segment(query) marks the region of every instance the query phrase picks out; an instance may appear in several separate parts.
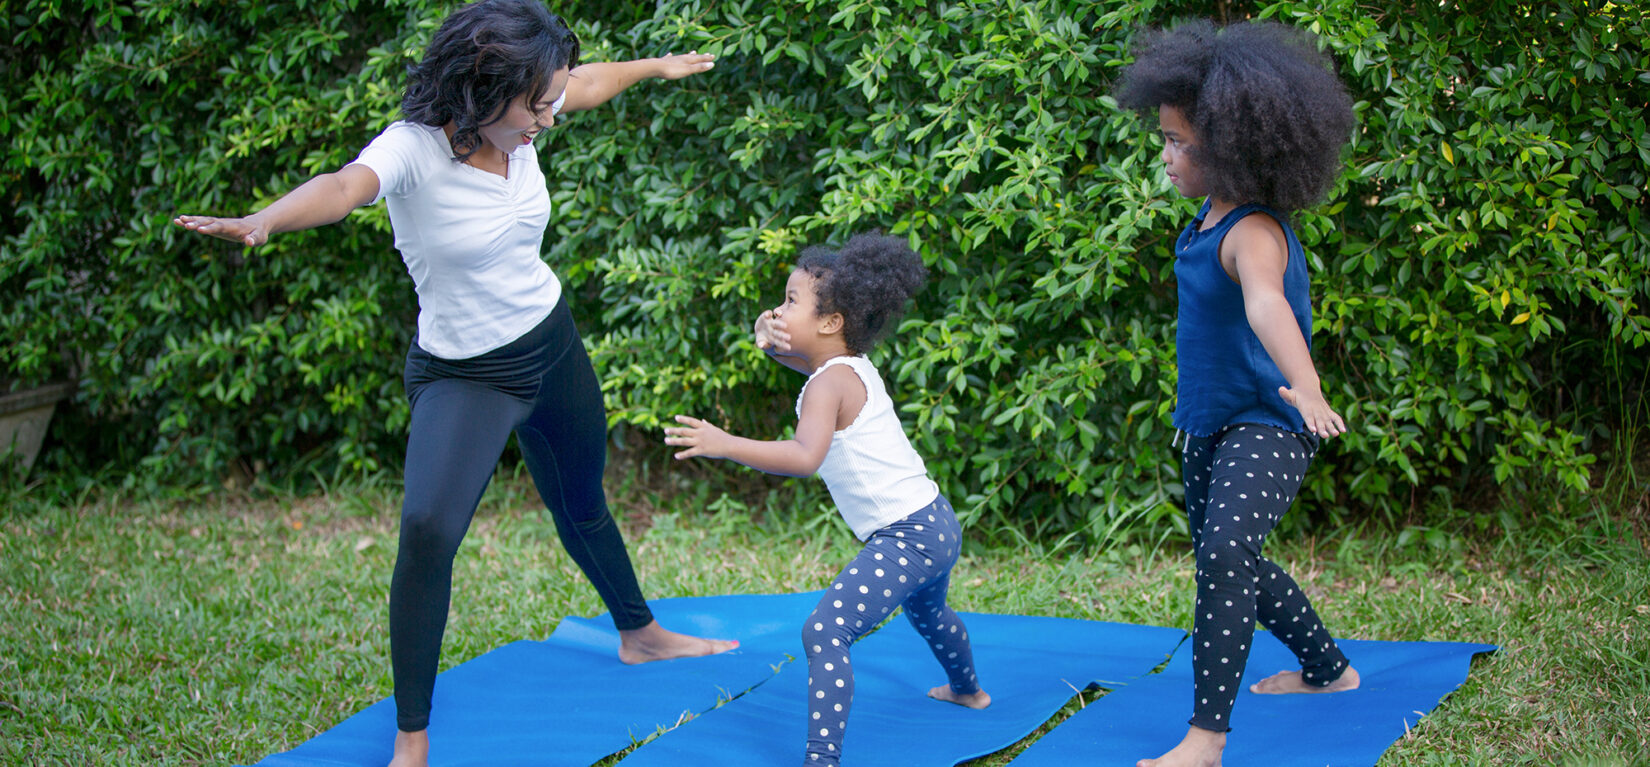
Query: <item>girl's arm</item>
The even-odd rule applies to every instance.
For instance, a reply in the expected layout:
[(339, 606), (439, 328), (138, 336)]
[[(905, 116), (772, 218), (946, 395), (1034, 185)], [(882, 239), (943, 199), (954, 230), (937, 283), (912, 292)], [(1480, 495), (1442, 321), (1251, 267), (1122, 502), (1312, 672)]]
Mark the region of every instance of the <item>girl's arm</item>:
[(584, 64), (573, 69), (569, 74), (561, 113), (587, 110), (603, 104), (640, 80), (652, 77), (674, 80), (714, 68), (714, 55), (692, 53), (684, 55), (669, 55), (664, 57), (620, 62), (607, 62)]
[(254, 247), (264, 244), (272, 234), (313, 228), (337, 222), (356, 208), (371, 203), (379, 191), (379, 178), (375, 172), (363, 165), (351, 164), (336, 172), (317, 175), (268, 206), (248, 216), (240, 218), (222, 218), (209, 216), (181, 215), (174, 219), (174, 223), (189, 230)]
[(1255, 214), (1246, 217), (1234, 226), (1222, 243), (1221, 256), (1230, 271), (1235, 270), (1243, 293), (1247, 320), (1271, 358), (1289, 383), (1289, 387), (1279, 387), (1279, 395), (1302, 414), (1307, 429), (1325, 439), (1346, 432), (1343, 418), (1331, 408), (1321, 391), (1321, 384), (1308, 348), (1284, 294), (1283, 277), (1287, 262), (1287, 246), (1282, 230), (1270, 216)]
[(753, 440), (732, 435), (713, 425), (692, 417), (677, 415), (674, 420), (684, 426), (665, 429), (667, 445), (688, 448), (674, 453), (677, 459), (696, 457), (725, 458), (767, 473), (798, 477), (810, 476), (818, 470), (828, 452), (840, 409), (850, 386), (863, 387), (855, 373), (844, 365), (826, 371), (809, 384), (803, 399), (800, 418), (793, 439), (766, 441)]

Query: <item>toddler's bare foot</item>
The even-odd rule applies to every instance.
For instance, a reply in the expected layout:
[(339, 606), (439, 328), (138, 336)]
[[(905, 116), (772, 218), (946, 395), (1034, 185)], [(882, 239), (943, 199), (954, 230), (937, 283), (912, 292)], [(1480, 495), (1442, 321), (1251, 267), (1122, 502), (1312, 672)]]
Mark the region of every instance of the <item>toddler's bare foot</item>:
[(985, 709), (991, 704), (991, 697), (982, 689), (970, 694), (960, 695), (952, 691), (950, 685), (942, 685), (931, 689), (928, 693), (928, 697), (964, 706), (973, 709)]
[(1281, 671), (1252, 685), (1249, 691), (1260, 694), (1331, 693), (1356, 689), (1360, 683), (1360, 678), (1356, 670), (1349, 666), (1338, 679), (1326, 686), (1320, 687), (1307, 684), (1301, 678), (1301, 671)]
[(1137, 762), (1136, 767), (1220, 767), (1222, 754), (1226, 740), (1226, 734), (1191, 726), (1180, 744), (1156, 759), (1142, 759)]
[(414, 732), (398, 731), (394, 742), (394, 754), (388, 767), (427, 767), (429, 746), (427, 729)]
[(656, 620), (639, 629), (620, 630), (621, 642), (619, 657), (622, 663), (634, 665), (653, 661), (718, 654), (738, 647), (738, 641), (701, 638), (665, 630)]

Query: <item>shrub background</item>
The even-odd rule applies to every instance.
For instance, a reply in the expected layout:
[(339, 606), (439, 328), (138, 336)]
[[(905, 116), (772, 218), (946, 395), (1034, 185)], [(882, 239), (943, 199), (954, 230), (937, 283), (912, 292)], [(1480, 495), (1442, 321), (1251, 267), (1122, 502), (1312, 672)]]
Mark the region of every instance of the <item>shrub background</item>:
[[(556, 210), (544, 256), (564, 280), (606, 390), (617, 439), (649, 445), (672, 413), (695, 413), (752, 436), (782, 433), (800, 380), (751, 347), (749, 320), (777, 299), (784, 271), (800, 247), (876, 226), (912, 239), (934, 274), (897, 335), (875, 353), (921, 454), (966, 515), (990, 529), (1104, 538), (1179, 514), (1170, 412), (1174, 385), (1172, 241), (1194, 210), (1162, 178), (1152, 129), (1105, 96), (1133, 28), (1189, 16), (1276, 18), (1322, 34), (1357, 102), (1358, 128), (1332, 200), (1296, 220), (1314, 268), (1315, 355), (1329, 395), (1353, 429), (1324, 453), (1305, 493), (1317, 514), (1399, 514), (1427, 501), (1540, 480), (1585, 487), (1597, 456), (1642, 438), (1650, 360), (1650, 239), (1645, 222), (1650, 66), (1644, 5), (1576, 1), (1455, 4), (1392, 2), (985, 2), (558, 2), (596, 61), (698, 49), (720, 55), (714, 72), (674, 83), (645, 82), (600, 110), (570, 116), (540, 148)], [(250, 213), (313, 174), (341, 167), (396, 113), (403, 72), (453, 3), (320, 1), (263, 5), (28, 1), (7, 5), (0, 42), (0, 132), (4, 132), (0, 218), (0, 387), (75, 377), (80, 393), (57, 417), (40, 471), (86, 485), (120, 476), (129, 486), (237, 478), (322, 476), (397, 468), (408, 419), (398, 374), (417, 306), (380, 205), (320, 231), (281, 236), (251, 254), (171, 227), (175, 213)], [(694, 469), (696, 481), (727, 489), (748, 476), (740, 467)]]

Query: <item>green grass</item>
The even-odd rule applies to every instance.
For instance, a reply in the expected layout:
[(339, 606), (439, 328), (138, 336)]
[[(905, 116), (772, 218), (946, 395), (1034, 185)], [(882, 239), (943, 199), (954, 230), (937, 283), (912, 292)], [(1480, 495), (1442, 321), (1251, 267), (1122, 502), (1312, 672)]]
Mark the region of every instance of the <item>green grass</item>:
[[(247, 764), (296, 745), (391, 692), (385, 620), (399, 494), (393, 483), (367, 484), (319, 495), (155, 501), (116, 494), (64, 505), (10, 504), (0, 521), (0, 764)], [(1476, 661), (1467, 683), (1388, 752), (1382, 765), (1625, 764), (1650, 761), (1650, 568), (1646, 568), (1646, 499), (1633, 481), (1613, 496), (1522, 498), (1500, 515), (1438, 514), (1432, 529), (1316, 531), (1317, 537), (1275, 540), (1268, 552), (1303, 581), (1330, 626), (1345, 636), (1392, 640), (1462, 640), (1500, 644), (1502, 652)], [(744, 504), (617, 484), (636, 561), (650, 598), (821, 588), (858, 547), (841, 525), (793, 512), (754, 524)], [(600, 602), (563, 552), (529, 485), (507, 477), (488, 492), (458, 559), (453, 613), (442, 658), (445, 668), (515, 639), (546, 637), (562, 615), (601, 613)], [(1122, 544), (1107, 550), (986, 547), (975, 542), (954, 571), (953, 603), (958, 609), (1189, 626), (1192, 568), (1179, 543), (1157, 550)], [(1005, 765), (1031, 739), (975, 764)], [(1088, 692), (1074, 698), (1057, 720), (1104, 693)], [(1527, 506), (1543, 518), (1515, 521)]]

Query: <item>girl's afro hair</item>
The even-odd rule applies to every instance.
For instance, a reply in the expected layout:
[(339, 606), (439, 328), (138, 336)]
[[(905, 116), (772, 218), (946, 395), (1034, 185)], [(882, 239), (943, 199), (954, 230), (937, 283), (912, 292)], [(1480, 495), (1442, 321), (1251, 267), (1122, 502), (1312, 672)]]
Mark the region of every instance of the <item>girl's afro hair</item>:
[(1348, 141), (1354, 122), (1351, 101), (1328, 56), (1318, 50), (1312, 34), (1273, 22), (1248, 22), (1220, 29), (1202, 20), (1182, 24), (1170, 31), (1146, 30), (1134, 41), (1135, 60), (1123, 72), (1114, 94), (1121, 105), (1145, 114), (1165, 104), (1180, 109), (1196, 133), (1191, 157), (1203, 171), (1213, 197), (1235, 203), (1260, 203), (1286, 213), (1313, 205), (1325, 196), (1341, 171), (1340, 148)]
[(840, 313), (844, 320), (844, 341), (850, 354), (864, 354), (895, 324), (909, 298), (921, 289), (928, 273), (920, 258), (902, 238), (870, 232), (853, 236), (840, 250), (834, 251), (817, 246), (804, 249), (795, 268), (806, 271), (816, 279), (817, 311), (821, 314)]

